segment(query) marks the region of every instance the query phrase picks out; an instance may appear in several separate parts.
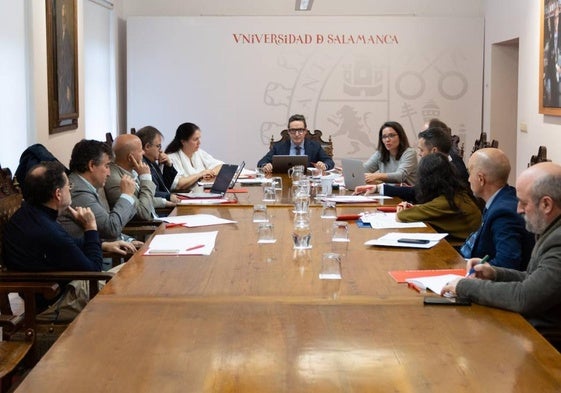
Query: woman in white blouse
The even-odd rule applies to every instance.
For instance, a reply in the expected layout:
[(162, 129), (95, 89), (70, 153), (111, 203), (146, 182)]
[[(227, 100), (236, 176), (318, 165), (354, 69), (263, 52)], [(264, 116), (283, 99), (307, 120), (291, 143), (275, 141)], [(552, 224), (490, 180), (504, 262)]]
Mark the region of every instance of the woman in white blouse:
[(200, 148), (201, 140), (201, 132), (198, 126), (192, 123), (183, 123), (178, 127), (174, 138), (167, 147), (165, 151), (173, 165), (180, 174), (188, 178), (188, 185), (194, 185), (198, 180), (203, 179), (207, 180), (215, 177), (222, 166), (223, 162), (216, 159)]

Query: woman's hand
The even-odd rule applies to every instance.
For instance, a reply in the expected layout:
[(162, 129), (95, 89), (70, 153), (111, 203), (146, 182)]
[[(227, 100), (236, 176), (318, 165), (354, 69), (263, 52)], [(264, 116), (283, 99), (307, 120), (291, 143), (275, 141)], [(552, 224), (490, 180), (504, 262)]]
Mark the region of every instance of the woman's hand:
[(396, 212), (399, 212), (410, 208), (414, 205), (408, 202), (400, 202), (396, 207)]

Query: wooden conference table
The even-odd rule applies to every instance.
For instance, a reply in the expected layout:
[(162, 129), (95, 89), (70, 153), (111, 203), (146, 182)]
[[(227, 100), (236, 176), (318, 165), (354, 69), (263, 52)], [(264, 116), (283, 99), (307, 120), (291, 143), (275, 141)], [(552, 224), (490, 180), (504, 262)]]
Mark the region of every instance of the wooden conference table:
[[(215, 249), (210, 256), (134, 256), (86, 308), (24, 380), (18, 392), (325, 392), (387, 392), (559, 391), (561, 387), (561, 356), (518, 314), (480, 306), (462, 307), (422, 306), (422, 295), (393, 280), (388, 274), (389, 270), (463, 267), (463, 260), (445, 241), (428, 250), (396, 249), (363, 246), (364, 241), (378, 237), (385, 232), (350, 225), (350, 242), (346, 249), (336, 249), (344, 254), (341, 280), (318, 280), (321, 253), (331, 251), (330, 233), (332, 222), (320, 218), (319, 208), (312, 209), (312, 250), (296, 254), (291, 247), (291, 210), (283, 206), (269, 207), (277, 238), (277, 244), (257, 245), (251, 207), (219, 206), (178, 207), (177, 214), (208, 213), (235, 220), (237, 224), (198, 228), (159, 228), (160, 233), (219, 230)], [(339, 213), (357, 212), (358, 207), (341, 207)]]

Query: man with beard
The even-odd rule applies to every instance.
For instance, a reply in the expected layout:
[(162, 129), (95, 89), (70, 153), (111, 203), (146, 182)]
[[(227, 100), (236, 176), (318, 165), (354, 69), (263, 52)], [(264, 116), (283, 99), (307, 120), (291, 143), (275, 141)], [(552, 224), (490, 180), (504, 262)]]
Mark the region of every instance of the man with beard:
[[(547, 338), (550, 331), (554, 330), (561, 331), (561, 166), (557, 164), (549, 162), (534, 165), (521, 173), (516, 183), (516, 192), (518, 200), (518, 212), (524, 216), (527, 230), (536, 234), (537, 238), (526, 272), (492, 266), (487, 263), (481, 264), (479, 258), (472, 258), (467, 263), (469, 277), (455, 280), (444, 287), (442, 293), (467, 298), (476, 303), (521, 313), (531, 324)], [(561, 344), (561, 340), (553, 344)]]

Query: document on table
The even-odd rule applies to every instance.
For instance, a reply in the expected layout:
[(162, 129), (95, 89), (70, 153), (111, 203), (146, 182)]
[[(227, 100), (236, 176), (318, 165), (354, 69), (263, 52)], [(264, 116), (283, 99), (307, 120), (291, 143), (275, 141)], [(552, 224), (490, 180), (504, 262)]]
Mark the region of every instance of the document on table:
[(434, 247), (439, 241), (448, 235), (447, 233), (417, 233), (391, 232), (377, 239), (373, 239), (363, 243), (368, 246), (384, 246), (397, 247), (420, 248), (424, 248), (426, 249)]
[(193, 215), (169, 216), (163, 218), (163, 221), (173, 224), (178, 224), (182, 225), (186, 227), (194, 227), (214, 225), (227, 224), (232, 223), (236, 223), (236, 221), (224, 219), (210, 214), (197, 214)]
[(391, 197), (378, 195), (369, 196), (353, 195), (336, 195), (334, 196), (321, 198), (325, 201), (340, 203), (369, 203), (384, 199), (391, 199)]
[(156, 234), (150, 243), (148, 249), (143, 255), (210, 255), (215, 245), (216, 238), (218, 231), (213, 231), (211, 232), (188, 233), (172, 234)]
[(369, 223), (373, 229), (382, 229), (405, 228), (416, 228), (427, 227), (423, 222), (412, 222), (406, 223), (397, 221), (396, 213), (375, 212), (375, 213), (366, 214), (361, 217), (361, 221), (365, 223)]
[(429, 289), (435, 293), (441, 294), (443, 287), (447, 285), (450, 282), (458, 278), (462, 278), (464, 277), (456, 274), (445, 274), (445, 275), (422, 277), (419, 277), (406, 279), (406, 282), (415, 286), (418, 290), (423, 291)]
[(243, 185), (246, 184), (262, 184), (271, 183), (272, 181), (272, 179), (268, 178), (238, 178), (238, 180), (237, 182)]
[(207, 205), (214, 204), (231, 203), (229, 199), (225, 198), (206, 198), (202, 199), (184, 199), (180, 200), (179, 204), (184, 205)]

